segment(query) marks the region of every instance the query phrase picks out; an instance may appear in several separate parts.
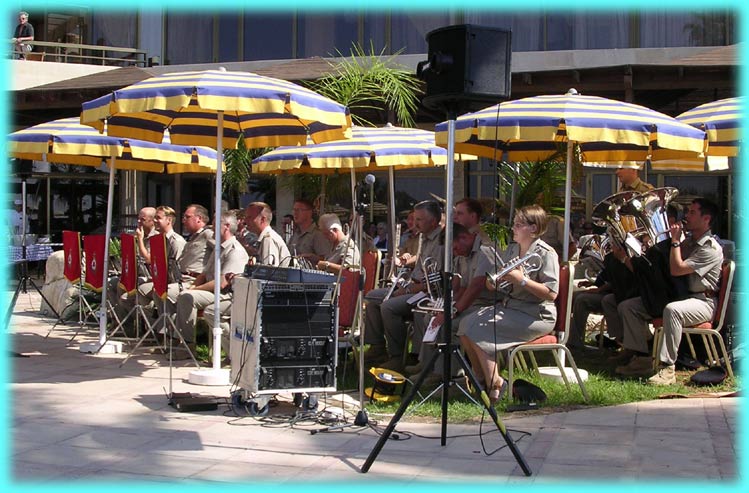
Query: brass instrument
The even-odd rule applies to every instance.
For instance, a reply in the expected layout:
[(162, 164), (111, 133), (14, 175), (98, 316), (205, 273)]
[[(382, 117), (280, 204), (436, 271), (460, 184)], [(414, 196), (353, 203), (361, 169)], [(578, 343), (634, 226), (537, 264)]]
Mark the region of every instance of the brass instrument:
[(411, 276), (411, 269), (404, 267), (400, 267), (394, 277), (390, 279), (390, 285), (387, 292), (383, 299), (384, 302), (389, 299), (397, 288), (405, 288), (412, 283)]
[(629, 205), (632, 200), (637, 198), (640, 194), (633, 191), (624, 191), (605, 198), (594, 207), (592, 218), (596, 225), (607, 227), (610, 239), (625, 248), (631, 256), (639, 256), (642, 252), (642, 243), (636, 238), (646, 231), (639, 227), (635, 210)]
[(656, 244), (670, 237), (670, 227), (667, 215), (667, 206), (679, 193), (677, 189), (673, 187), (664, 187), (655, 189), (642, 193), (637, 196), (632, 198), (623, 208), (626, 212), (630, 212), (633, 216), (637, 217), (644, 226), (645, 230), (650, 238), (651, 244)]
[(603, 235), (593, 234), (581, 237), (581, 242), (579, 258), (580, 263), (584, 266), (586, 279), (593, 282), (604, 266), (604, 259), (611, 251), (611, 240), (609, 235)]
[(290, 222), (284, 225), (283, 238), (285, 243), (288, 245), (293, 235), (294, 231), (294, 222), (292, 219)]
[(415, 310), (423, 313), (432, 312), (441, 312), (444, 308), (444, 301), (443, 278), (440, 268), (439, 262), (431, 257), (426, 257), (421, 263), (424, 276), (424, 282), (427, 289), (427, 297), (420, 299), (417, 303)]
[(495, 251), (495, 258), (499, 261), (500, 269), (495, 273), (486, 273), (487, 280), (487, 284), (491, 289), (500, 290), (508, 288), (511, 284), (507, 281), (501, 281), (498, 286), (497, 283), (500, 279), (513, 270), (522, 266), (526, 273), (534, 272), (540, 269), (541, 265), (541, 256), (535, 252), (528, 252), (522, 257), (516, 257), (504, 263)]
[(398, 253), (401, 234), (401, 225), (400, 223), (395, 226), (395, 233), (394, 240), (392, 244), (392, 257), (390, 260), (389, 270), (386, 277), (389, 279), (392, 279), (398, 275), (397, 273), (399, 270), (396, 264), (396, 260), (398, 256)]

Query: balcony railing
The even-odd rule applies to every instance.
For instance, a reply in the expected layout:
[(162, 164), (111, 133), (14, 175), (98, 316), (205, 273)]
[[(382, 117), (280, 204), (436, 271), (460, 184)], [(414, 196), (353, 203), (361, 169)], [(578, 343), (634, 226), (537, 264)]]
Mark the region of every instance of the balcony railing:
[(135, 66), (144, 67), (148, 65), (147, 55), (145, 51), (131, 48), (81, 44), (38, 41), (32, 41), (27, 43), (33, 46), (33, 51), (24, 53), (16, 51), (14, 44), (11, 49), (13, 58), (24, 58), (18, 55), (25, 55), (26, 60), (47, 61), (66, 63), (76, 63), (119, 66)]

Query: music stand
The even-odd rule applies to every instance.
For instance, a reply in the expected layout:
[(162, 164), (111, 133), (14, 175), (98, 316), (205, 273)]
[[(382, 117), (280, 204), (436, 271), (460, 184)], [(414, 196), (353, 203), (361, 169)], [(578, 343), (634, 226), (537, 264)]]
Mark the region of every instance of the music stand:
[[(448, 127), (448, 158), (446, 168), (445, 243), (443, 287), (444, 299), (444, 323), (442, 329), (443, 340), (422, 371), (405, 399), (404, 399), (359, 471), (365, 474), (371, 467), (409, 405), (415, 397), (427, 376), (431, 372), (438, 357), (443, 357), (442, 391), (441, 412), (441, 445), (446, 446), (447, 430), (448, 390), (451, 379), (451, 355), (455, 354), (474, 388), (480, 388), (477, 378), (461, 353), (459, 347), (453, 349), (452, 342), (452, 227), (453, 189), (455, 145), (455, 122), (460, 103), (445, 103)], [(489, 400), (486, 390), (482, 390), (480, 396), (483, 406), (490, 416), (526, 476), (533, 474), (523, 456)]]
[[(6, 315), (6, 327), (10, 327), (10, 322), (18, 297), (21, 292), (27, 294), (27, 283), (31, 285), (38, 293), (57, 318), (55, 325), (62, 322), (61, 316), (47, 299), (35, 282), (28, 274), (28, 267), (26, 237), (27, 232), (26, 227), (27, 222), (26, 189), (28, 175), (24, 173), (20, 174), (22, 186), (22, 206), (21, 245), (22, 253), (21, 260), (15, 263), (18, 265), (18, 282)], [(11, 351), (12, 356), (22, 356), (21, 354)]]
[[(108, 310), (112, 314), (113, 328), (110, 333), (106, 336), (104, 343), (101, 347), (105, 346), (107, 341), (115, 336), (118, 332), (122, 332), (123, 337), (130, 340), (124, 329), (125, 322), (133, 315), (136, 328), (141, 318), (145, 321), (146, 326), (150, 329), (151, 325), (143, 308), (137, 301), (138, 280), (137, 269), (136, 240), (134, 235), (126, 233), (120, 234), (121, 254), (121, 263), (122, 267), (118, 285), (124, 290), (127, 295), (136, 296), (136, 301), (134, 305), (127, 313), (124, 317), (120, 318), (110, 301), (106, 300)], [(140, 337), (140, 333), (136, 331), (136, 340)], [(159, 340), (154, 336), (155, 342), (160, 345)]]
[[(150, 334), (158, 341), (154, 328), (160, 324), (165, 338), (165, 346), (167, 350), (170, 370), (170, 398), (171, 393), (172, 349), (172, 342), (173, 334), (177, 335), (181, 345), (185, 347), (196, 366), (200, 368), (199, 363), (190, 349), (181, 332), (167, 312), (167, 300), (168, 292), (169, 270), (166, 240), (166, 235), (162, 234), (153, 235), (149, 238), (151, 261), (150, 267), (154, 293), (162, 300), (162, 312), (155, 322), (147, 325), (146, 331), (120, 365), (121, 368), (130, 358)], [(172, 329), (167, 331), (167, 324)]]

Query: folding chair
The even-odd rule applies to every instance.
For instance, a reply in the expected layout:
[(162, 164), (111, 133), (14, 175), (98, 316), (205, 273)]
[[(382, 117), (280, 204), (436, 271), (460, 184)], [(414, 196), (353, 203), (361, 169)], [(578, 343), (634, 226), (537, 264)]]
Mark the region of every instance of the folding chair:
[(517, 357), (521, 367), (527, 371), (528, 367), (521, 353), (528, 352), (533, 367), (538, 373), (538, 366), (534, 355), (534, 351), (551, 351), (557, 367), (566, 386), (570, 390), (570, 385), (566, 373), (564, 363), (566, 357), (569, 361), (586, 402), (590, 399), (573, 357), (566, 344), (571, 316), (572, 295), (574, 275), (574, 265), (564, 264), (560, 266), (559, 284), (559, 291), (555, 300), (557, 311), (556, 323), (552, 333), (542, 336), (513, 348), (509, 355), (509, 367), (508, 372), (509, 386), (512, 390), (515, 358)]
[[(169, 277), (169, 269), (166, 242), (166, 237), (163, 233), (150, 237), (151, 273), (153, 284), (153, 290), (162, 302), (161, 312), (157, 320), (147, 326), (146, 331), (120, 365), (121, 368), (150, 335), (159, 343), (154, 329), (160, 326), (164, 334), (166, 348), (169, 353), (169, 359), (171, 367), (171, 341), (175, 333), (179, 341), (187, 350), (196, 367), (200, 367), (192, 351), (184, 339), (183, 335), (167, 312), (167, 293)], [(166, 326), (171, 327), (169, 331)]]
[(375, 249), (364, 252), (361, 259), (362, 267), (366, 274), (363, 292), (364, 296), (371, 290), (375, 288), (379, 283), (381, 270), (381, 256), (382, 254), (380, 250)]
[[(121, 241), (121, 259), (122, 269), (118, 286), (124, 290), (127, 294), (137, 296), (138, 282), (136, 243), (135, 235), (122, 233), (120, 237)], [(151, 324), (143, 306), (136, 302), (126, 315), (120, 318), (115, 308), (108, 299), (106, 300), (107, 308), (113, 322), (113, 328), (106, 337), (105, 342), (114, 337), (120, 332), (125, 339), (132, 339), (125, 333), (124, 324), (133, 316), (137, 328), (141, 320), (145, 321), (146, 333), (151, 329)], [(161, 345), (155, 335), (154, 339), (157, 345)], [(140, 338), (139, 330), (136, 334), (136, 339)]]
[[(63, 275), (72, 284), (77, 286), (78, 290), (78, 327), (75, 333), (67, 344), (70, 345), (80, 332), (87, 326), (98, 326), (98, 316), (94, 309), (84, 295), (84, 287), (87, 287), (86, 291), (90, 292), (90, 285), (88, 282), (84, 283), (83, 270), (83, 264), (81, 244), (81, 236), (80, 232), (74, 231), (63, 231), (63, 248), (65, 261)], [(52, 332), (62, 320), (61, 317), (46, 334), (45, 339), (49, 337)], [(91, 278), (93, 281), (93, 274)]]
[[(686, 337), (692, 357), (696, 359), (697, 355), (691, 339), (692, 334), (701, 336), (710, 364), (718, 364), (722, 355), (728, 375), (733, 379), (734, 376), (728, 353), (720, 331), (724, 325), (735, 272), (735, 263), (731, 260), (725, 260), (722, 265), (721, 271), (718, 303), (715, 308), (713, 319), (694, 326), (682, 328)], [(658, 365), (660, 346), (663, 342), (663, 318), (656, 318), (651, 323), (654, 329), (653, 357), (654, 365)], [(716, 339), (719, 346), (714, 345)]]

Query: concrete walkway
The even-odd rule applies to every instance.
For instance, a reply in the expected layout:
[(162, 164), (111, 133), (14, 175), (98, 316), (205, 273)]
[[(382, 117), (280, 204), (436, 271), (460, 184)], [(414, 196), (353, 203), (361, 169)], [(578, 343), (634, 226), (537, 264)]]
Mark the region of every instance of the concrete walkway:
[[(62, 327), (43, 339), (52, 322), (37, 315), (38, 295), (22, 294), (16, 307), (9, 338), (14, 350), (30, 356), (10, 358), (12, 403), (11, 480), (21, 490), (24, 481), (121, 480), (164, 482), (280, 482), (389, 480), (405, 483), (429, 481), (539, 484), (562, 481), (614, 480), (619, 482), (681, 479), (710, 481), (713, 486), (732, 483), (737, 477), (736, 432), (740, 398), (696, 398), (656, 401), (543, 415), (502, 416), (534, 474), (526, 478), (509, 450), (505, 448), (488, 457), (482, 451), (479, 424), (451, 424), (446, 448), (439, 445), (440, 425), (402, 420), (397, 429), (398, 440), (389, 440), (366, 476), (358, 471), (379, 437), (372, 429), (310, 435), (309, 431), (323, 426), (302, 422), (293, 427), (281, 419), (275, 421), (238, 416), (225, 404), (212, 412), (180, 413), (167, 405), (166, 390), (169, 385), (169, 370), (162, 355), (141, 353), (119, 369), (123, 355), (94, 356), (78, 352), (78, 343), (95, 340), (94, 331), (78, 337), (74, 346), (65, 346), (73, 331)], [(174, 371), (174, 392), (192, 392), (229, 398), (230, 387), (197, 387), (185, 381), (192, 368), (182, 361)], [(485, 423), (483, 440), (490, 451), (505, 444), (495, 428)], [(271, 414), (288, 416), (296, 411), (286, 395)], [(386, 424), (388, 417), (370, 417)]]

